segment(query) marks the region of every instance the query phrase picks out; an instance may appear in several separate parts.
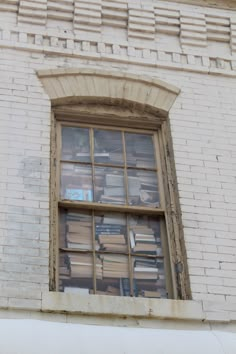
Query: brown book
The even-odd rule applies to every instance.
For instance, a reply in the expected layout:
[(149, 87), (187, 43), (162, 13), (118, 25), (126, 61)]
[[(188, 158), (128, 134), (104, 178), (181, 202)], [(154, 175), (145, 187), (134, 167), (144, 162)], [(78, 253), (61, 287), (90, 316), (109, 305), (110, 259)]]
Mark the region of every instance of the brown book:
[(137, 252), (140, 251), (156, 251), (157, 249), (157, 245), (153, 243), (136, 243), (136, 244), (133, 250)]
[(71, 223), (72, 222), (67, 222), (68, 231), (69, 233), (84, 234), (90, 234), (92, 233), (92, 229), (91, 225), (89, 226), (82, 225), (79, 223), (75, 222)]
[(101, 255), (101, 260), (102, 258), (104, 264), (106, 262), (119, 263), (124, 263), (124, 260), (125, 258), (119, 255)]
[(160, 298), (161, 296), (160, 292), (156, 291), (144, 290), (143, 289), (141, 293), (143, 297), (156, 298)]
[(105, 240), (107, 239), (108, 241), (115, 240), (113, 241), (118, 240), (125, 241), (125, 238), (123, 234), (101, 234), (101, 233), (98, 235), (99, 239)]
[(89, 242), (92, 242), (92, 238), (91, 235), (86, 235), (82, 234), (82, 235), (75, 233), (67, 233), (67, 241), (72, 242), (84, 242), (82, 241), (87, 242), (85, 241)]
[(157, 280), (158, 278), (158, 277), (157, 273), (141, 272), (134, 272), (134, 278), (137, 279), (152, 280)]
[(103, 243), (105, 244), (101, 244), (101, 248), (103, 249), (104, 248), (106, 250), (112, 250), (116, 251), (125, 252), (127, 251), (127, 245), (117, 244), (107, 243)]

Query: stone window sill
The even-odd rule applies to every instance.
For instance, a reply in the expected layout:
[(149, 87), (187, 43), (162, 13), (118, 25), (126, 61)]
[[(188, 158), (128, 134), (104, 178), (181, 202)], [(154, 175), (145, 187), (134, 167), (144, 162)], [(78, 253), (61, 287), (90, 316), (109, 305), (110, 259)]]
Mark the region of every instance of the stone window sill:
[(204, 313), (202, 307), (202, 303), (197, 301), (176, 300), (156, 299), (151, 299), (120, 297), (115, 296), (93, 295), (88, 296), (83, 295), (53, 292), (42, 293), (42, 312), (55, 312), (84, 315), (97, 316), (128, 317), (167, 319), (190, 320), (204, 320)]

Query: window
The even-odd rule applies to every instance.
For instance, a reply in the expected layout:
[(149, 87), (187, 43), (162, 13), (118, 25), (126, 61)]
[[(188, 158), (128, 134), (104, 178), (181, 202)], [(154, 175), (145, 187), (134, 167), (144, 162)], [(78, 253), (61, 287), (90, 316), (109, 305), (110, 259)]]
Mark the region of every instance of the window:
[(97, 294), (154, 298), (162, 298), (173, 297), (171, 274), (165, 218), (165, 206), (163, 192), (159, 135), (157, 131), (112, 127), (64, 122), (57, 122), (57, 157), (59, 161), (57, 165), (58, 183), (56, 204), (58, 209), (57, 271), (56, 287), (59, 291), (88, 294)]

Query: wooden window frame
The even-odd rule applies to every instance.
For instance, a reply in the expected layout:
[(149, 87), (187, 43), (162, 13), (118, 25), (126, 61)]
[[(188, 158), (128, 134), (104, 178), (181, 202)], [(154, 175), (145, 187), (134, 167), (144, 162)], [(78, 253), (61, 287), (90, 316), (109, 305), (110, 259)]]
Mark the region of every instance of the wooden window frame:
[[(109, 107), (107, 115), (104, 120), (100, 112), (91, 116), (89, 124), (86, 124), (86, 118), (79, 104), (75, 107), (69, 108), (55, 108), (52, 114), (51, 149), (52, 154), (51, 163), (51, 226), (50, 230), (51, 234), (50, 241), (50, 290), (58, 290), (58, 253), (59, 248), (58, 239), (58, 213), (59, 207), (63, 207), (67, 208), (71, 207), (86, 210), (100, 210), (104, 211), (150, 215), (162, 216), (165, 226), (166, 237), (164, 243), (164, 258), (167, 262), (165, 264), (167, 279), (166, 284), (170, 298), (188, 298), (186, 282), (186, 276), (183, 268), (185, 264), (182, 257), (180, 235), (178, 221), (178, 215), (176, 203), (176, 195), (170, 189), (174, 178), (171, 169), (171, 163), (168, 154), (170, 153), (166, 138), (166, 132), (168, 128), (165, 122), (161, 121), (156, 126), (156, 128), (150, 127), (150, 129), (134, 128), (135, 123), (135, 115), (140, 116), (137, 112), (133, 112), (134, 119), (129, 123), (119, 126), (118, 119), (108, 125), (109, 117), (114, 118)], [(97, 128), (109, 130), (128, 131), (135, 133), (147, 133), (155, 136), (155, 153), (158, 169), (161, 173), (157, 173), (160, 197), (160, 202), (161, 208), (156, 208), (127, 206), (108, 204), (103, 204), (92, 202), (59, 201), (60, 171), (59, 172), (60, 162), (60, 135), (59, 130), (62, 125), (69, 126), (73, 126)], [(175, 216), (173, 221), (173, 208), (175, 211)], [(94, 109), (93, 105), (89, 105), (92, 110)], [(164, 179), (168, 180), (165, 184)], [(104, 106), (102, 111), (104, 114)]]

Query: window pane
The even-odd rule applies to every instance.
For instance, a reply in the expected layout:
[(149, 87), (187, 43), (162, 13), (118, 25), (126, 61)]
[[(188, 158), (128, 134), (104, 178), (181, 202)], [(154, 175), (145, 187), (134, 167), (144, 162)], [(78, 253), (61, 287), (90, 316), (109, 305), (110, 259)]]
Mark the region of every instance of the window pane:
[(125, 202), (124, 176), (124, 172), (123, 169), (118, 169), (107, 167), (106, 168), (100, 167), (95, 167), (95, 201), (103, 203), (120, 204), (124, 204)]
[(166, 298), (167, 296), (165, 283), (164, 262), (162, 259), (158, 259), (139, 257), (134, 257), (132, 261), (133, 263), (133, 273), (134, 279), (135, 295), (140, 297), (161, 298)]
[(62, 199), (78, 201), (93, 201), (92, 178), (92, 167), (77, 164), (67, 163), (61, 163), (61, 195)]
[(158, 188), (157, 180), (157, 176), (156, 172), (152, 172), (137, 170), (128, 170), (128, 200), (130, 205), (144, 205), (147, 207), (160, 207)]
[(95, 213), (95, 239), (99, 246), (99, 250), (104, 251), (120, 252), (126, 253), (128, 252), (127, 237), (126, 217), (124, 214), (108, 213)]
[(95, 129), (94, 132), (94, 159), (95, 163), (106, 163), (118, 165), (123, 165), (123, 150), (122, 135), (120, 131), (115, 131)]
[(148, 216), (132, 216), (130, 215), (128, 220), (129, 226), (129, 232), (130, 246), (131, 252), (145, 255), (150, 255), (163, 256), (161, 241), (160, 228), (160, 219)]
[(86, 162), (90, 162), (90, 148), (89, 129), (82, 128), (68, 127), (62, 127), (62, 160), (76, 160)]
[[(89, 212), (79, 212), (75, 210), (66, 210), (64, 209), (60, 211), (60, 247), (65, 248), (73, 249), (77, 249), (82, 251), (93, 250), (92, 231), (92, 218)], [(96, 242), (95, 247), (96, 249)]]
[[(60, 253), (60, 272), (59, 276), (60, 282), (60, 291), (77, 293), (86, 294), (93, 293), (93, 258), (92, 254), (70, 253)], [(96, 270), (98, 267), (98, 272), (101, 272), (101, 265), (96, 265)]]
[(156, 166), (155, 157), (154, 152), (153, 139), (151, 135), (129, 133), (125, 133), (126, 153), (127, 165), (129, 166), (133, 166), (143, 168), (155, 168)]
[(102, 278), (96, 277), (97, 291), (95, 291), (99, 294), (113, 295), (120, 296), (124, 295), (125, 296), (129, 296), (130, 291), (127, 282), (123, 284), (123, 279), (129, 278), (129, 273), (128, 258), (122, 255), (106, 254), (97, 255), (97, 259), (101, 262), (102, 266)]

